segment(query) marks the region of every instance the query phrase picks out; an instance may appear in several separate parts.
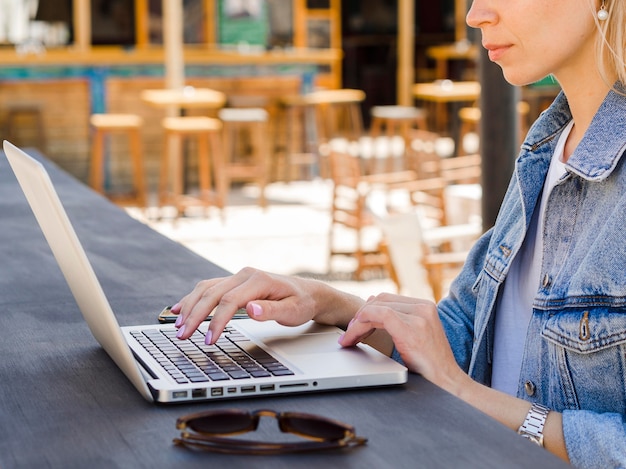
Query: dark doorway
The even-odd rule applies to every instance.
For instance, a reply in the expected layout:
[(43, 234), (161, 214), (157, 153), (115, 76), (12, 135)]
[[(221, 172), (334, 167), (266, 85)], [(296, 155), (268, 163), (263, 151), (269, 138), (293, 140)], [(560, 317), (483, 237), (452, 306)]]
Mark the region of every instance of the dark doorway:
[[(369, 126), (369, 109), (374, 105), (395, 104), (397, 100), (396, 88), (397, 62), (397, 38), (398, 30), (397, 14), (398, 0), (342, 0), (342, 41), (344, 53), (343, 70), (343, 87), (361, 89), (366, 93), (366, 99), (363, 105), (364, 122)], [(428, 69), (432, 66), (425, 57), (425, 49), (431, 45), (454, 41), (454, 0), (435, 2), (428, 0), (416, 0), (415, 11), (415, 60), (416, 78), (420, 81), (427, 78)]]

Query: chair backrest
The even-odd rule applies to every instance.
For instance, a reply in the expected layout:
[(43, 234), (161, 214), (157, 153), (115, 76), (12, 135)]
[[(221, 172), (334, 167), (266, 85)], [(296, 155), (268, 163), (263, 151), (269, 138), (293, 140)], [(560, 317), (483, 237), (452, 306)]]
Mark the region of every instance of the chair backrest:
[(434, 132), (417, 129), (411, 132), (410, 137), (410, 144), (406, 155), (407, 160), (406, 167), (417, 172), (419, 179), (438, 177), (439, 163), (442, 158), (440, 149), (442, 138), (440, 134)]
[(360, 184), (362, 173), (360, 162), (358, 158), (350, 154), (338, 151), (331, 151), (329, 158), (330, 175), (333, 182), (333, 191), (331, 215), (332, 223), (340, 223), (358, 230), (369, 223), (365, 218), (365, 194), (360, 191)]
[(330, 176), (335, 185), (341, 185), (356, 188), (362, 176), (362, 171), (359, 158), (354, 156), (347, 152), (332, 150), (329, 157)]
[(439, 176), (446, 180), (450, 184), (478, 184), (481, 182), (482, 168), (481, 154), (472, 154), (470, 155), (464, 155), (452, 158), (446, 158), (439, 161)]
[(483, 232), (480, 224), (472, 223), (433, 227), (425, 226), (423, 215), (419, 207), (408, 205), (392, 211), (387, 209), (386, 194), (373, 192), (368, 195), (366, 204), (375, 222), (383, 233), (401, 294), (423, 298), (429, 298), (439, 301), (445, 292), (445, 284), (450, 278), (450, 274), (455, 274), (463, 265), (470, 246)]
[(390, 213), (386, 207), (386, 195), (379, 192), (372, 192), (367, 199), (367, 207), (372, 214), (375, 222), (381, 230), (386, 241), (388, 252), (400, 285), (399, 293), (410, 296), (424, 298), (434, 298), (427, 271), (424, 266), (424, 259), (426, 254), (422, 228), (417, 210), (409, 210)]

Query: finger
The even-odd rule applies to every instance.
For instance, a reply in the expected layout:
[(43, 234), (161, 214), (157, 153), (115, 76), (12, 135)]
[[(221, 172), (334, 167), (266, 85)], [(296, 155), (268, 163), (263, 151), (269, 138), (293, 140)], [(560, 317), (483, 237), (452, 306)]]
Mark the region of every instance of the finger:
[(338, 341), (339, 344), (344, 347), (351, 347), (363, 341), (373, 333), (376, 329), (375, 325), (370, 322), (365, 322), (359, 321), (355, 318), (349, 323), (345, 333), (341, 335)]
[[(181, 315), (183, 319), (187, 317), (193, 308), (200, 299), (206, 290), (216, 284), (224, 280), (224, 278), (217, 278), (213, 279), (203, 280), (197, 283), (193, 290), (182, 298), (172, 307), (172, 311)], [(210, 314), (210, 310), (207, 314)]]
[[(275, 277), (261, 271), (253, 270), (246, 271), (239, 283), (223, 293), (220, 291), (221, 296), (215, 308), (208, 332), (211, 336), (206, 343), (214, 343), (222, 332), (236, 311), (241, 307), (245, 307), (249, 317), (259, 320), (268, 320), (273, 318), (271, 313), (274, 308), (270, 305), (278, 302), (269, 300), (277, 300), (284, 301), (286, 295)], [(221, 291), (222, 285), (218, 285)]]
[(409, 297), (401, 295), (389, 293), (382, 293), (374, 297), (370, 297), (367, 303), (380, 303), (378, 304), (386, 303), (410, 305), (418, 306), (427, 305), (435, 305), (431, 300)]
[[(391, 335), (395, 344), (398, 337), (406, 337), (410, 329), (408, 325), (411, 319), (411, 306), (404, 303), (386, 303), (380, 304), (376, 302), (372, 302), (365, 305), (359, 310), (350, 324), (342, 338), (341, 345), (346, 346), (351, 346), (361, 341), (372, 333), (376, 329), (385, 329)], [(412, 309), (416, 308), (413, 304)]]
[(222, 304), (221, 313), (218, 322), (222, 327), (213, 330), (214, 342), (220, 335), (229, 319), (233, 316), (239, 307), (244, 306), (248, 300), (243, 298), (239, 303), (233, 301), (233, 296), (227, 296), (250, 277), (250, 272), (241, 271), (237, 274), (230, 277), (200, 281), (191, 293), (181, 300), (181, 316), (177, 322), (179, 329), (177, 337), (181, 339), (188, 339), (198, 327), (214, 310), (218, 304)]
[(300, 298), (293, 296), (288, 296), (281, 298), (273, 298), (265, 300), (255, 300), (247, 304), (246, 309), (250, 317), (259, 321), (265, 321), (272, 320), (284, 326), (297, 326), (302, 324), (308, 320), (308, 316), (296, 313), (312, 311), (312, 307), (304, 306)]
[(362, 316), (363, 311), (368, 311), (373, 308), (377, 310), (382, 308), (376, 305), (366, 304), (355, 316), (350, 323), (349, 323), (345, 333), (341, 336), (339, 342), (342, 346), (347, 347), (353, 346), (362, 341), (370, 335), (377, 329), (384, 329), (384, 323), (379, 320), (375, 321), (370, 319), (368, 315)]
[[(359, 312), (356, 323), (361, 322), (377, 328), (385, 329), (391, 337), (396, 348), (402, 357), (406, 365), (412, 370), (422, 374), (430, 380), (434, 382), (451, 370), (456, 370), (457, 366), (448, 341), (438, 316), (438, 312), (433, 304), (423, 306), (415, 306), (409, 315), (387, 306), (377, 305), (370, 305)], [(352, 340), (351, 335), (346, 340)]]

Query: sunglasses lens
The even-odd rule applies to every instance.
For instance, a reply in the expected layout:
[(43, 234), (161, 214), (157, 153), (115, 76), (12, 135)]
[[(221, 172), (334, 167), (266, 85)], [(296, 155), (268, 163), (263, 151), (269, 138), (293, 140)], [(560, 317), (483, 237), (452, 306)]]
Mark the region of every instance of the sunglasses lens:
[(198, 433), (210, 435), (226, 435), (245, 431), (251, 429), (251, 416), (247, 413), (242, 413), (228, 412), (226, 413), (216, 413), (199, 416), (187, 422), (187, 427)]
[(330, 421), (315, 418), (314, 416), (310, 417), (290, 416), (283, 416), (282, 420), (285, 427), (291, 431), (296, 433), (330, 441), (339, 440), (345, 437), (347, 428), (337, 423)]

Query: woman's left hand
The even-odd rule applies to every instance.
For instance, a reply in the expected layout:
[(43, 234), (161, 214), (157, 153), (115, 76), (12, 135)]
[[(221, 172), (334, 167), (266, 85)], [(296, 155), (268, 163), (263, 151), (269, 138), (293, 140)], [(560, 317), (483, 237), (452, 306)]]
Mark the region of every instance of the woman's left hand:
[(376, 329), (384, 329), (391, 337), (398, 352), (409, 369), (420, 374), (433, 383), (453, 393), (456, 387), (469, 378), (458, 365), (455, 359), (438, 315), (436, 305), (430, 301), (386, 293), (370, 298), (358, 311), (340, 340), (342, 346), (352, 346), (365, 339)]

